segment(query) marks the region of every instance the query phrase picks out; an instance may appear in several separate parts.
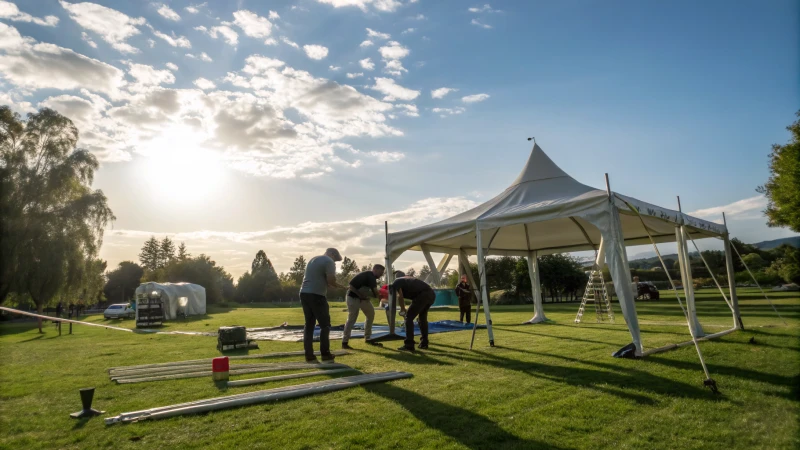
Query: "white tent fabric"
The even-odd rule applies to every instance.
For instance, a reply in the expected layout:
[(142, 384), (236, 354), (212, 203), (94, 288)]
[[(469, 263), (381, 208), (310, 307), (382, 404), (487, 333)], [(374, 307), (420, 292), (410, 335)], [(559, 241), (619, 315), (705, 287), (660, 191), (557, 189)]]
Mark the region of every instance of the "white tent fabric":
[(205, 288), (197, 284), (185, 283), (164, 283), (149, 282), (140, 284), (135, 291), (137, 297), (140, 295), (146, 295), (154, 291), (159, 292), (164, 303), (164, 320), (173, 320), (177, 318), (179, 307), (179, 299), (183, 297), (187, 298), (187, 302), (186, 311), (187, 315), (202, 315), (206, 313), (206, 295)]
[[(621, 308), (640, 356), (642, 349), (626, 253), (625, 246), (651, 243), (649, 235), (657, 242), (676, 242), (676, 227), (684, 226), (696, 238), (728, 236), (726, 226), (706, 221), (622, 195), (584, 185), (568, 175), (549, 158), (538, 145), (534, 145), (530, 157), (516, 180), (501, 194), (470, 210), (436, 223), (404, 231), (387, 234), (387, 262), (391, 263), (407, 250), (454, 254), (479, 255), (479, 264), (482, 280), (484, 260), (480, 256), (497, 255), (533, 257), (556, 253), (598, 249), (602, 238), (605, 243), (606, 260), (615, 285)], [(486, 292), (481, 293), (485, 304), (488, 328), (491, 335)], [(535, 265), (530, 264), (532, 281), (538, 281)], [(534, 282), (534, 299), (540, 296), (540, 288)], [(545, 317), (539, 303), (535, 314)], [(482, 242), (482, 251), (478, 251), (478, 242)], [(639, 210), (634, 212), (628, 205)]]

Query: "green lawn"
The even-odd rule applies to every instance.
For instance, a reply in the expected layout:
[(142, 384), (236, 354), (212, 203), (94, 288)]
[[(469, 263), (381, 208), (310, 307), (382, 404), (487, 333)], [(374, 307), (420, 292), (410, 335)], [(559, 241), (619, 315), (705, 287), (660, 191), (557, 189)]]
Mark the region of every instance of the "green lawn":
[[(692, 346), (638, 360), (613, 359), (609, 354), (631, 341), (619, 311), (616, 324), (572, 324), (578, 304), (545, 304), (550, 323), (531, 326), (519, 325), (532, 316), (532, 306), (493, 307), (496, 347), (490, 349), (485, 330), (478, 330), (475, 350), (468, 351), (470, 331), (432, 335), (430, 350), (412, 356), (393, 350), (399, 343), (376, 349), (355, 341), (356, 353), (338, 359), (366, 373), (400, 369), (414, 374), (414, 378), (298, 399), (151, 422), (105, 426), (101, 417), (78, 422), (67, 415), (80, 409), (78, 388), (96, 386), (94, 407), (112, 414), (224, 395), (320, 380), (324, 377), (224, 389), (204, 378), (125, 385), (111, 384), (105, 370), (110, 367), (217, 356), (214, 337), (136, 334), (78, 325), (72, 334), (59, 336), (51, 324), (41, 336), (33, 323), (0, 324), (0, 447), (18, 449), (53, 448), (453, 448), (743, 448), (800, 448), (800, 296), (770, 294), (789, 325), (785, 327), (765, 301), (750, 290), (740, 296), (746, 330), (701, 345), (709, 368), (723, 394), (715, 396), (702, 386), (703, 374)], [(165, 325), (164, 330), (214, 331), (219, 325), (273, 326), (283, 322), (302, 323), (300, 308), (238, 308), (211, 310), (207, 317)], [(689, 336), (674, 298), (657, 301), (637, 304), (646, 348), (688, 340)], [(697, 308), (707, 332), (723, 331), (733, 324), (726, 305), (713, 291), (703, 291)], [(261, 342), (257, 353), (302, 349), (301, 343)], [(456, 309), (432, 311), (431, 320), (458, 318)], [(343, 304), (332, 303), (333, 324), (344, 323)], [(103, 322), (102, 316), (92, 316), (90, 321)], [(591, 310), (584, 318), (594, 321)]]

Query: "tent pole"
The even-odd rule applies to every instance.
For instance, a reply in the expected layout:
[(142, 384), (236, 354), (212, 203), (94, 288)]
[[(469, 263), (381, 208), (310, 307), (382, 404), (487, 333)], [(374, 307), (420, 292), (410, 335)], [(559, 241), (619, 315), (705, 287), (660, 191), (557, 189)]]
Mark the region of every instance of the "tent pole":
[(538, 262), (538, 251), (529, 251), (528, 256), (528, 262), (529, 276), (531, 280), (534, 309), (534, 317), (525, 323), (534, 324), (544, 322), (548, 320), (545, 315), (543, 308)]
[[(465, 250), (462, 248), (459, 253), (459, 264), (461, 267), (471, 286), (473, 294), (479, 291), (478, 286), (475, 281), (469, 264), (469, 260)], [(480, 299), (476, 294), (476, 305), (475, 318), (473, 325), (472, 335), (469, 349), (472, 350), (472, 349), (477, 328), (479, 316)]]
[(482, 242), (481, 232), (476, 222), (476, 236), (477, 252), (479, 272), (481, 295), (481, 299), (483, 303), (484, 312), (489, 339), (489, 343), (492, 348), (495, 344), (492, 327), (492, 322), (490, 313), (488, 292), (485, 262), (485, 255)]
[(393, 280), (393, 268), (391, 262), (389, 251), (388, 234), (388, 221), (385, 221), (385, 240), (386, 244), (385, 251), (385, 261), (387, 285), (389, 286), (389, 311), (388, 309), (389, 334), (391, 335), (395, 334), (395, 324), (396, 306), (395, 295), (391, 287)]
[(723, 223), (726, 229), (726, 232), (723, 238), (726, 262), (727, 278), (728, 276), (729, 293), (734, 316), (734, 327), (738, 329), (744, 329), (743, 323), (741, 317), (738, 302), (738, 297), (735, 282), (735, 272), (733, 264), (733, 257), (731, 249), (731, 244), (725, 215), (723, 211)]
[(437, 267), (426, 245), (421, 245), (422, 251), (430, 270), (430, 273), (427, 278), (422, 281), (426, 281), (430, 284), (434, 284), (438, 286), (440, 277)]
[(705, 333), (697, 317), (691, 264), (686, 235), (687, 231), (684, 225), (680, 196), (677, 196), (678, 208), (681, 226), (677, 229), (680, 249), (679, 255), (683, 254), (683, 262), (680, 262), (682, 272), (685, 277), (683, 280), (683, 287), (686, 299), (687, 312), (689, 316), (690, 323), (694, 330), (695, 337), (703, 337)]
[(775, 306), (763, 290), (751, 271), (734, 245), (730, 245), (736, 253), (745, 268), (750, 275), (753, 280), (778, 317), (782, 320), (785, 326), (789, 326), (777, 310)]

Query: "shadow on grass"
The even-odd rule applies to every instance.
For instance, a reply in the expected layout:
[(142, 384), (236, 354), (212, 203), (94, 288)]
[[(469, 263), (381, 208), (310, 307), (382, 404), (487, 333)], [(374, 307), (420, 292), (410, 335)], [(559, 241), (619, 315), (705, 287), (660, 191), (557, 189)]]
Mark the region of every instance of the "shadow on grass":
[(413, 353), (405, 352), (396, 350), (395, 348), (389, 347), (390, 353), (372, 351), (368, 349), (362, 349), (359, 351), (366, 353), (370, 353), (377, 356), (405, 363), (424, 365), (453, 365), (453, 363), (432, 358), (424, 352), (420, 351)]
[[(657, 401), (647, 396), (632, 392), (634, 390), (662, 395), (699, 399), (708, 399), (713, 398), (710, 392), (701, 387), (679, 382), (643, 371), (610, 364), (577, 359), (558, 355), (501, 347), (494, 348), (564, 360), (572, 365), (568, 366), (545, 364), (540, 362), (517, 360), (478, 350), (466, 351), (449, 345), (440, 344), (436, 346), (450, 348), (458, 351), (438, 354), (445, 358), (455, 358), (481, 365), (489, 365), (500, 369), (513, 370), (552, 381), (596, 390), (644, 405), (653, 405)], [(580, 367), (580, 365), (592, 366), (603, 370)], [(474, 354), (480, 355), (480, 357), (471, 356)]]
[[(713, 375), (717, 374), (739, 378), (745, 380), (758, 381), (777, 386), (795, 388), (799, 377), (790, 377), (778, 375), (740, 367), (734, 367), (715, 364), (711, 363), (707, 363), (708, 370)], [(700, 363), (696, 362), (679, 361), (652, 355), (647, 357), (646, 361), (671, 367), (688, 370), (702, 370)]]
[[(472, 449), (522, 448), (527, 449), (554, 449), (565, 448), (555, 446), (551, 443), (522, 439), (506, 431), (496, 423), (481, 415), (471, 411), (423, 396), (417, 393), (389, 384), (371, 384), (363, 386), (365, 390), (394, 402), (410, 413), (427, 426), (443, 433), (465, 446)], [(407, 443), (397, 442), (395, 446), (404, 447)]]

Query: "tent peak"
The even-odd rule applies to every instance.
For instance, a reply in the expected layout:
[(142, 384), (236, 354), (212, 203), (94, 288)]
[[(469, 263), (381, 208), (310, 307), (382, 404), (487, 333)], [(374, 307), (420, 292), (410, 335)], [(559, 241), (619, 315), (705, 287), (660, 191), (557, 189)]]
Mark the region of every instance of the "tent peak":
[(568, 177), (570, 176), (555, 164), (535, 142), (531, 153), (523, 169), (519, 175), (510, 186), (513, 186), (527, 182), (562, 177)]

